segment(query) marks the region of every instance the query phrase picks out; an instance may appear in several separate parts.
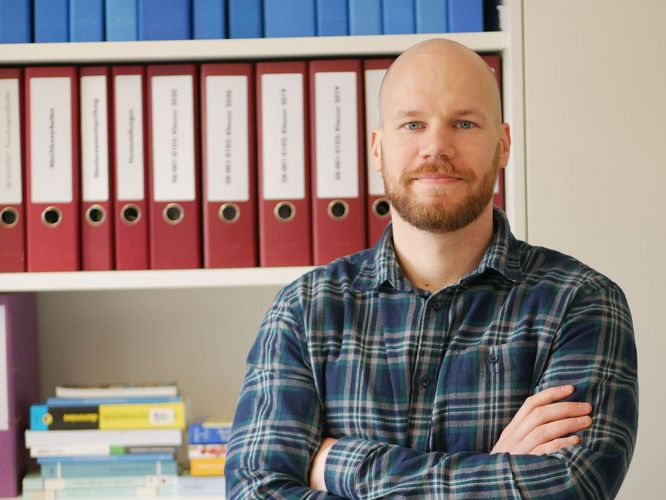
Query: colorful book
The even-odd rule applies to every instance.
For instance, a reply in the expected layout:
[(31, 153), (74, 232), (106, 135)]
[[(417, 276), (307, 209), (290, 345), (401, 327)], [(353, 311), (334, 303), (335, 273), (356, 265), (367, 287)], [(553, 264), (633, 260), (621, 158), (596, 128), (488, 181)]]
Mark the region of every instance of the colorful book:
[(343, 36), (349, 34), (348, 7), (348, 0), (317, 0), (316, 6), (317, 24), (317, 36)]
[(193, 476), (223, 476), (226, 457), (219, 457), (217, 458), (200, 458), (190, 459), (190, 474)]
[(175, 459), (173, 455), (164, 453), (152, 453), (148, 454), (113, 455), (90, 457), (72, 456), (50, 457), (41, 457), (36, 460), (39, 465), (68, 464), (104, 464), (127, 463), (136, 463), (166, 461)]
[(195, 458), (209, 458), (226, 457), (227, 449), (227, 444), (189, 444), (188, 449), (188, 458), (192, 459)]
[(145, 382), (137, 384), (83, 384), (73, 385), (69, 384), (56, 386), (55, 393), (57, 397), (66, 398), (108, 398), (112, 397), (116, 398), (153, 397), (174, 397), (178, 395), (178, 386), (174, 383), (163, 383)]
[(191, 38), (191, 0), (138, 0), (138, 36), (139, 40), (178, 40)]
[(228, 0), (228, 24), (229, 38), (259, 38), (263, 37), (263, 4), (262, 0)]
[(231, 421), (211, 418), (200, 422), (190, 424), (188, 428), (188, 442), (191, 444), (226, 444), (229, 440), (232, 423)]
[(183, 400), (178, 396), (170, 397), (168, 396), (164, 397), (157, 396), (153, 397), (139, 397), (133, 398), (127, 397), (111, 398), (71, 398), (49, 397), (46, 401), (46, 405), (51, 406), (85, 406), (107, 404), (133, 404), (174, 403)]
[(25, 430), (25, 445), (30, 448), (44, 446), (98, 446), (102, 445), (111, 446), (180, 446), (182, 442), (181, 429), (149, 429), (137, 430), (82, 430), (52, 431), (51, 432)]
[(226, 37), (226, 0), (192, 0), (192, 25), (193, 39), (222, 39)]
[(34, 500), (44, 500), (59, 499), (80, 498), (88, 500), (92, 498), (104, 497), (121, 498), (141, 498), (152, 497), (173, 496), (177, 494), (178, 488), (177, 484), (156, 487), (114, 487), (102, 488), (98, 487), (84, 488), (67, 488), (55, 491), (51, 490), (29, 490), (24, 492), (23, 499)]
[(204, 496), (213, 497), (219, 499), (225, 498), (225, 494), (226, 490), (224, 476), (179, 476), (178, 481), (178, 495), (181, 497), (187, 497)]
[(144, 454), (168, 454), (173, 456), (178, 451), (176, 446), (123, 446), (101, 445), (85, 445), (42, 446), (38, 446), (30, 448), (30, 456), (34, 458), (47, 457), (61, 457), (65, 456), (90, 457), (97, 457), (111, 455)]
[(69, 42), (69, 0), (34, 0), (33, 9), (33, 26), (34, 30), (33, 34), (34, 42)]
[(48, 479), (44, 479), (37, 473), (29, 473), (22, 479), (22, 486), (24, 491), (44, 490), (57, 491), (67, 489), (91, 488), (150, 487), (158, 487), (178, 484), (178, 475), (157, 475), (135, 476), (121, 476), (79, 477)]
[(27, 43), (32, 42), (32, 0), (0, 0), (0, 43)]
[(66, 462), (60, 462), (41, 465), (41, 476), (43, 479), (77, 477), (108, 476), (136, 476), (159, 475), (170, 475), (177, 474), (177, 462), (174, 460), (146, 460), (148, 461), (102, 462), (86, 462), (82, 463)]
[(265, 37), (299, 37), (316, 36), (316, 31), (315, 0), (264, 0), (264, 19)]
[(349, 7), (349, 35), (377, 35), (382, 34), (382, 0), (349, 0), (348, 9)]
[(104, 41), (104, 5), (103, 0), (70, 0), (69, 11), (69, 40), (72, 42), (81, 42)]
[(105, 36), (107, 41), (128, 41), (137, 40), (138, 35), (137, 30), (137, 0), (105, 0)]
[(81, 405), (63, 406), (35, 405), (31, 407), (30, 427), (32, 431), (98, 429), (103, 430), (130, 429), (174, 429), (185, 428), (185, 407), (183, 401), (172, 403), (148, 403)]

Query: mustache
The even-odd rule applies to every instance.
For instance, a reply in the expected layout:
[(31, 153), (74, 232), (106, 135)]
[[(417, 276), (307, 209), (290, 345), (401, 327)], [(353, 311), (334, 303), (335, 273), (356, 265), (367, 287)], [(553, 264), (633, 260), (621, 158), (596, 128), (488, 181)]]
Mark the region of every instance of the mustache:
[(449, 161), (441, 160), (427, 160), (417, 167), (411, 170), (403, 172), (402, 177), (401, 175), (403, 181), (407, 181), (416, 177), (427, 175), (439, 175), (468, 179), (469, 175), (453, 166)]

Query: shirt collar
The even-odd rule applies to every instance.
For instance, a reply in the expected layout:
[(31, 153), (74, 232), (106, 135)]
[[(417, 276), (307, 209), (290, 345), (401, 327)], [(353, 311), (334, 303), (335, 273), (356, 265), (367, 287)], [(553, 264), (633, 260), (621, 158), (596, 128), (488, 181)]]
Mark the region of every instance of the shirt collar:
[[(405, 276), (397, 260), (394, 248), (392, 233), (392, 225), (389, 223), (365, 261), (351, 285), (353, 289), (372, 289), (387, 284), (398, 290), (407, 291), (413, 290), (413, 286)], [(519, 283), (523, 278), (519, 253), (519, 244), (511, 232), (508, 220), (505, 213), (496, 206), (493, 210), (493, 238), (475, 271), (463, 277), (460, 281), (466, 281), (489, 270), (493, 270), (508, 280)]]

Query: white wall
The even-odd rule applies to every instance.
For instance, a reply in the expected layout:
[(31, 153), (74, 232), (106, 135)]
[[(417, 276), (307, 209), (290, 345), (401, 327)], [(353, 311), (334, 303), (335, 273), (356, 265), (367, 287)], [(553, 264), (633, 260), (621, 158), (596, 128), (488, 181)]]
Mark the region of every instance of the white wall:
[(666, 182), (666, 0), (524, 0), (527, 195), (528, 238), (531, 243), (552, 247), (573, 255), (604, 273), (623, 286), (632, 310), (639, 358), (640, 408), (638, 443), (630, 471), (618, 498), (627, 499), (665, 498), (666, 479), (662, 460), (665, 449), (666, 391), (663, 386), (666, 346), (666, 210), (664, 202)]

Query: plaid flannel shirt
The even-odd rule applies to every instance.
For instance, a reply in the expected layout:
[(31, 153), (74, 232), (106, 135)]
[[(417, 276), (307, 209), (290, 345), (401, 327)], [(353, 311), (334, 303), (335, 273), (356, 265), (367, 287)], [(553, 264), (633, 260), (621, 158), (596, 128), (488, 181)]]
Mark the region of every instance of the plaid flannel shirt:
[[(638, 407), (637, 362), (631, 317), (624, 294), (615, 283), (569, 256), (514, 239), (503, 211), (494, 209), (494, 237), (476, 270), (436, 293), (414, 288), (404, 275), (395, 257), (390, 226), (375, 247), (312, 270), (279, 292), (266, 315), (247, 361), (247, 370), (235, 416), (226, 465), (227, 493), (230, 498), (564, 498), (609, 498), (615, 495), (626, 473), (634, 449)], [(591, 402), (593, 425), (580, 433), (581, 443), (544, 456), (488, 453), (527, 397), (546, 388), (566, 384), (576, 386), (570, 400)], [(326, 459), (325, 481), (329, 494), (308, 488), (308, 476), (312, 460), (325, 436), (339, 438)]]

